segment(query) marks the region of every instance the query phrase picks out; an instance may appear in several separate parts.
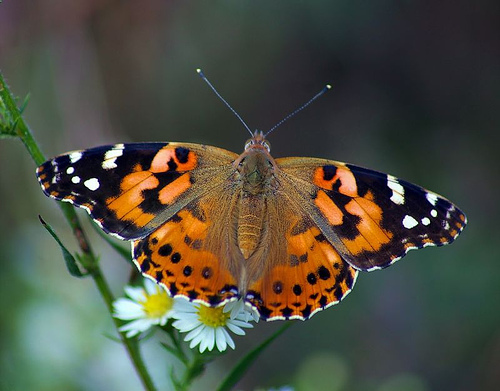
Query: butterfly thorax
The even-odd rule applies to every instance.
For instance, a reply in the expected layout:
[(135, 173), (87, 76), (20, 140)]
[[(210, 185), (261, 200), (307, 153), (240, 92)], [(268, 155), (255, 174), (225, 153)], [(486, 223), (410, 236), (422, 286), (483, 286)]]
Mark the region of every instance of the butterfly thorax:
[(267, 208), (266, 199), (275, 187), (274, 166), (274, 162), (268, 151), (269, 150), (260, 143), (247, 146), (247, 150), (242, 154), (238, 160), (237, 176), (241, 187), (239, 202), (237, 221), (237, 236), (238, 246), (245, 259), (249, 259), (262, 241), (263, 230)]

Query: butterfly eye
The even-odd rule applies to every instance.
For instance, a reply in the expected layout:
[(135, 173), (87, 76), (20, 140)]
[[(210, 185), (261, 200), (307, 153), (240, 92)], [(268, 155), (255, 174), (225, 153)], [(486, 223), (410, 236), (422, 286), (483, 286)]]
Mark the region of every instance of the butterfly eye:
[(246, 150), (250, 148), (252, 144), (253, 145), (254, 144), (253, 139), (248, 139), (250, 140), (247, 140), (245, 144), (245, 148), (244, 149)]
[(270, 152), (271, 147), (270, 143), (266, 140), (264, 140), (263, 144), (267, 151)]

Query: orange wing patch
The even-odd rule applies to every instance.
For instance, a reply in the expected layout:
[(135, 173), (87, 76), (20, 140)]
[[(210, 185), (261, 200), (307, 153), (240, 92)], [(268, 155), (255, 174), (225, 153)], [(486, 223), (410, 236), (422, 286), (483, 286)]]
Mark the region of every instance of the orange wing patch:
[(183, 148), (167, 145), (160, 150), (155, 156), (151, 164), (150, 171), (156, 173), (165, 172), (175, 167), (175, 170), (180, 172), (192, 170), (197, 167), (197, 156), (193, 151)]
[(319, 167), (314, 171), (313, 178), (313, 183), (319, 187), (325, 189), (330, 190), (336, 186), (338, 187), (338, 191), (343, 194), (351, 197), (355, 197), (358, 195), (356, 181), (352, 172), (347, 168), (340, 166), (335, 167), (326, 165), (326, 166)]
[(338, 225), (342, 224), (343, 220), (343, 214), (339, 207), (333, 202), (323, 190), (319, 190), (314, 201), (316, 205), (331, 225)]
[(159, 201), (163, 204), (168, 205), (173, 203), (183, 193), (191, 187), (191, 181), (189, 173), (185, 173), (179, 177), (159, 191)]
[(363, 198), (359, 197), (352, 200), (344, 207), (349, 213), (360, 218), (359, 222), (356, 227), (360, 233), (352, 240), (347, 239), (343, 239), (344, 244), (353, 255), (357, 255), (365, 251), (379, 251), (382, 246), (390, 242), (394, 234), (382, 228), (381, 229), (382, 214), (382, 210), (373, 200), (373, 194), (369, 191)]
[(238, 294), (235, 280), (227, 270), (222, 269), (220, 260), (212, 253), (204, 249), (204, 242), (210, 222), (201, 220), (196, 217), (185, 208), (149, 236), (141, 240), (135, 241), (133, 246), (134, 260), (141, 271), (166, 287), (172, 296), (181, 295), (195, 301), (202, 301), (214, 306), (219, 305)]
[(119, 196), (108, 198), (106, 202), (108, 208), (115, 213), (117, 219), (131, 221), (136, 225), (142, 227), (146, 225), (155, 217), (154, 214), (147, 213), (139, 206), (145, 199), (143, 194), (144, 190), (155, 189), (159, 184), (158, 180), (152, 173), (145, 171), (134, 172), (126, 176), (122, 181), (120, 185), (121, 192)]

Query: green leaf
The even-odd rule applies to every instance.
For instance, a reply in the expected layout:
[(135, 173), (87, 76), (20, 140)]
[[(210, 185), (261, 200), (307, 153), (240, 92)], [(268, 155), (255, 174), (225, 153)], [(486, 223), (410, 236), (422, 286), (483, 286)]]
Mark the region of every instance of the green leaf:
[(240, 361), (232, 370), (227, 377), (226, 377), (217, 390), (218, 391), (228, 391), (232, 390), (234, 386), (238, 383), (249, 368), (261, 353), (280, 335), (294, 323), (288, 322), (280, 328), (272, 335), (257, 347), (251, 351), (244, 357)]
[[(25, 145), (34, 161), (38, 166), (46, 160), (32, 136), (32, 132), (22, 118), (20, 114), (19, 109), (16, 104), (16, 100), (10, 91), (7, 84), (4, 79), (2, 74), (0, 71), (0, 123), (1, 121), (0, 131), (4, 134), (17, 135)], [(24, 100), (23, 107), (26, 105), (27, 99)]]
[(30, 93), (28, 93), (25, 98), (21, 106), (20, 108), (19, 106), (19, 114), (22, 115), (28, 104), (30, 97)]
[(78, 266), (76, 261), (73, 256), (62, 243), (55, 232), (49, 224), (45, 222), (41, 216), (38, 217), (41, 223), (58, 244), (62, 252), (64, 260), (65, 260), (66, 266), (69, 272), (72, 276), (80, 278), (84, 277), (88, 275), (88, 273), (83, 273)]

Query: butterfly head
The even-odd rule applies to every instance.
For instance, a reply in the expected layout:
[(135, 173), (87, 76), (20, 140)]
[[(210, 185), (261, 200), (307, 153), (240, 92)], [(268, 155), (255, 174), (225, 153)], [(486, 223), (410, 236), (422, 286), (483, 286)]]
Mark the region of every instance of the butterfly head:
[(257, 130), (253, 133), (253, 137), (246, 141), (245, 146), (245, 151), (262, 149), (270, 153), (270, 144), (265, 138), (265, 136), (262, 131)]

